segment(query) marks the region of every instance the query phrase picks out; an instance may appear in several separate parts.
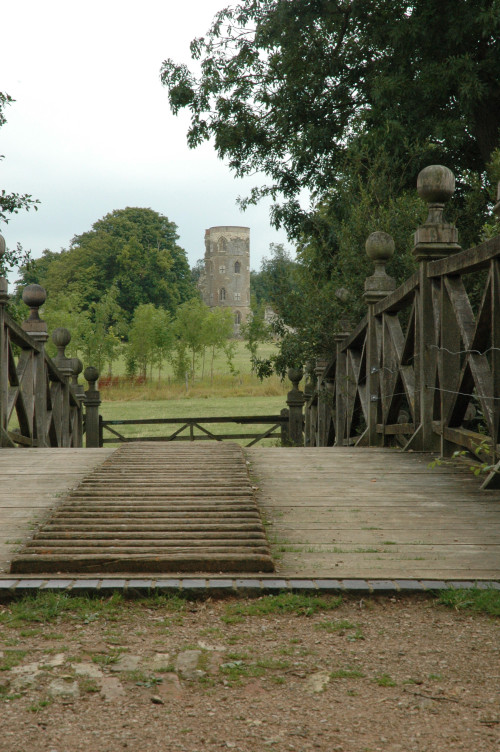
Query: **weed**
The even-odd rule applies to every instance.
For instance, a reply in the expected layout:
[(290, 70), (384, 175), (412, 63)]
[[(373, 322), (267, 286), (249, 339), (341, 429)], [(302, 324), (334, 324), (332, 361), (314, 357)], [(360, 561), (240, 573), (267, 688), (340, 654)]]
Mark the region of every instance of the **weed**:
[(349, 667), (345, 669), (338, 669), (330, 673), (331, 679), (341, 679), (360, 678), (364, 678), (364, 673), (359, 669), (354, 669)]
[(455, 590), (450, 588), (438, 592), (438, 602), (457, 611), (463, 610), (470, 611), (477, 613), (485, 613), (494, 616), (500, 616), (500, 591), (492, 588), (482, 589), (475, 588), (463, 590)]
[(6, 671), (20, 664), (28, 652), (24, 650), (5, 650), (3, 657), (3, 659), (0, 659), (0, 671)]
[(334, 633), (338, 632), (342, 634), (347, 630), (356, 629), (357, 625), (347, 620), (340, 620), (336, 621), (323, 621), (315, 625), (315, 629), (320, 630), (324, 630), (330, 633)]
[(375, 677), (374, 681), (380, 686), (385, 687), (392, 687), (396, 686), (396, 682), (392, 679), (390, 675), (385, 673)]
[(436, 674), (432, 673), (428, 675), (428, 679), (431, 681), (441, 681), (443, 677), (442, 676), (441, 674)]
[(97, 682), (93, 679), (89, 677), (79, 677), (78, 684), (79, 688), (82, 693), (97, 693), (100, 691), (100, 687)]
[(289, 668), (289, 663), (285, 661), (276, 661), (272, 659), (262, 659), (252, 663), (245, 663), (246, 656), (243, 658), (235, 658), (221, 665), (219, 669), (220, 673), (229, 681), (233, 683), (239, 683), (242, 678), (249, 678), (260, 677), (264, 675), (269, 671), (283, 670)]
[(92, 661), (97, 664), (101, 666), (106, 666), (116, 664), (120, 657), (122, 653), (126, 651), (126, 648), (119, 648), (112, 648), (109, 653), (100, 653), (92, 656)]
[(47, 698), (40, 700), (29, 707), (29, 712), (37, 713), (51, 705), (53, 701), (51, 698), (47, 697)]
[(265, 616), (279, 614), (295, 614), (301, 616), (311, 616), (320, 611), (327, 611), (336, 609), (342, 604), (342, 597), (322, 597), (292, 593), (282, 593), (275, 596), (265, 596), (249, 602), (228, 604), (225, 615), (221, 618), (228, 623), (235, 623), (234, 619), (249, 616)]

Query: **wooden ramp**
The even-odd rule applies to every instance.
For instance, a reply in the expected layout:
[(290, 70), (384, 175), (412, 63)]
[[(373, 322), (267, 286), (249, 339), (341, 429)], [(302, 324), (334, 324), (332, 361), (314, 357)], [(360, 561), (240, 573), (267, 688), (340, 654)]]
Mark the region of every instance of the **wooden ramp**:
[(11, 561), (11, 573), (26, 573), (189, 572), (217, 573), (222, 572), (274, 572), (274, 567), (249, 478), (244, 455), (239, 445), (226, 443), (208, 446), (161, 443), (136, 444), (122, 446), (87, 477), (58, 507), (35, 535)]
[(500, 491), (480, 491), (481, 478), (477, 478), (465, 467), (445, 465), (429, 469), (430, 455), (385, 449), (343, 448), (255, 448), (246, 450), (252, 474), (260, 488), (257, 500), (269, 523), (268, 531), (279, 576), (297, 578), (333, 578), (477, 580), (500, 579)]

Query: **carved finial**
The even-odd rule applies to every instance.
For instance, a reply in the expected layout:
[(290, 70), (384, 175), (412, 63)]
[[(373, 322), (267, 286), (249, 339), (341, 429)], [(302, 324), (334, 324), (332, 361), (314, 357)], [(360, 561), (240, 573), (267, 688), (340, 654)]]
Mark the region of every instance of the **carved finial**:
[(69, 376), (71, 376), (73, 370), (71, 363), (71, 359), (66, 357), (65, 350), (71, 339), (71, 335), (68, 329), (60, 327), (54, 330), (52, 334), (52, 339), (57, 348), (58, 352), (54, 360), (59, 369)]
[(31, 334), (39, 334), (43, 337), (47, 338), (47, 323), (39, 318), (39, 309), (45, 301), (47, 296), (44, 288), (37, 284), (31, 284), (24, 288), (22, 295), (23, 302), (30, 308), (30, 315), (22, 324), (22, 328), (27, 332)]
[(365, 244), (366, 252), (368, 256), (375, 265), (375, 272), (365, 280), (365, 292), (363, 296), (368, 303), (374, 303), (384, 298), (396, 288), (396, 281), (386, 273), (386, 263), (394, 256), (395, 246), (393, 238), (387, 233), (381, 231), (377, 231), (370, 234)]
[(299, 368), (289, 368), (287, 372), (288, 378), (292, 383), (293, 387), (293, 391), (298, 391), (298, 387), (299, 383), (303, 377), (303, 370), (300, 366)]
[(83, 371), (83, 365), (81, 361), (78, 357), (74, 357), (69, 359), (72, 370), (72, 374), (71, 379), (73, 389), (76, 394), (83, 397), (84, 395), (84, 391), (83, 386), (78, 383), (78, 378), (79, 374)]
[(455, 179), (451, 170), (441, 165), (430, 165), (420, 172), (417, 179), (417, 190), (421, 198), (428, 203), (428, 216), (424, 225), (418, 228), (414, 236), (415, 242), (413, 253), (418, 260), (430, 260), (440, 258), (462, 250), (458, 243), (458, 232), (454, 225), (443, 221), (443, 212), (445, 204), (453, 195), (455, 187)]
[(81, 361), (78, 357), (74, 357), (69, 359), (71, 364), (72, 372), (72, 381), (73, 385), (77, 385), (78, 381), (78, 377), (80, 373), (82, 373), (83, 369), (83, 365)]
[(1, 234), (0, 237), (0, 260), (2, 259), (6, 252), (6, 243), (4, 238)]
[(88, 366), (84, 371), (84, 379), (88, 382), (90, 391), (94, 391), (96, 388), (96, 383), (99, 378), (99, 373), (98, 369), (92, 366)]

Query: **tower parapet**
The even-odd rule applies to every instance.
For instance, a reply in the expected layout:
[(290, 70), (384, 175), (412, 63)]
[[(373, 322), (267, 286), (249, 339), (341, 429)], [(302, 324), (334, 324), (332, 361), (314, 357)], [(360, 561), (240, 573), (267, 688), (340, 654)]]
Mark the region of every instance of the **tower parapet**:
[(204, 302), (210, 307), (228, 307), (233, 312), (235, 325), (235, 334), (239, 334), (239, 328), (247, 319), (250, 313), (250, 228), (241, 226), (216, 226), (205, 230), (205, 277), (203, 287), (203, 294)]

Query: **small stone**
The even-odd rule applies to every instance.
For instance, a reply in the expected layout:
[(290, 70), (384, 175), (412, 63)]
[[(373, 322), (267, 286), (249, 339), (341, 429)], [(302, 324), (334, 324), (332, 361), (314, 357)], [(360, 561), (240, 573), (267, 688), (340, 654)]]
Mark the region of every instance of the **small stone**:
[(306, 681), (305, 686), (305, 690), (310, 693), (320, 693), (324, 691), (327, 685), (330, 681), (330, 673), (326, 671), (321, 671), (310, 675)]
[(104, 675), (102, 671), (99, 667), (92, 663), (82, 662), (83, 663), (75, 664), (74, 669), (76, 675), (96, 679), (101, 679)]
[(129, 654), (122, 654), (116, 663), (111, 665), (110, 668), (112, 672), (131, 672), (137, 670), (141, 659), (141, 656)]
[(170, 653), (155, 653), (152, 659), (151, 664), (152, 670), (157, 671), (163, 671), (169, 668), (171, 664), (170, 659)]
[(79, 689), (77, 681), (65, 681), (61, 679), (56, 679), (49, 683), (48, 690), (49, 694), (53, 697), (58, 697), (72, 699), (76, 699), (79, 695)]
[(226, 649), (226, 647), (221, 645), (212, 645), (200, 640), (197, 644), (202, 650), (218, 652), (224, 652)]
[(125, 695), (125, 691), (122, 684), (120, 682), (116, 677), (103, 677), (101, 685), (101, 691), (106, 701), (110, 702), (119, 699)]
[(63, 665), (66, 661), (66, 655), (63, 653), (59, 653), (61, 654), (56, 654), (52, 659), (46, 662), (45, 661), (45, 665), (49, 665), (50, 666), (55, 667)]
[(197, 668), (199, 660), (202, 654), (202, 650), (186, 650), (179, 654), (176, 659), (175, 664), (176, 669), (182, 677), (187, 680), (194, 680), (205, 676), (205, 672)]
[(154, 704), (160, 705), (164, 705), (164, 701), (161, 697), (157, 695), (153, 695), (152, 697), (151, 695), (151, 702)]

